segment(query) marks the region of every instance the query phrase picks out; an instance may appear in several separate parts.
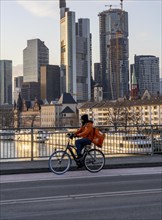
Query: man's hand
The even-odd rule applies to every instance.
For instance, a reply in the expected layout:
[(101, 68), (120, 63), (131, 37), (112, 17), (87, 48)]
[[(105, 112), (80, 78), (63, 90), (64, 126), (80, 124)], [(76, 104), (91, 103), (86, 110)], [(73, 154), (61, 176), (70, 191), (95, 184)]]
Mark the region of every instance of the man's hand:
[(73, 134), (73, 136), (74, 138), (79, 137), (75, 134)]
[(74, 137), (78, 137), (76, 134), (72, 133), (68, 133), (67, 136), (71, 139), (76, 138)]

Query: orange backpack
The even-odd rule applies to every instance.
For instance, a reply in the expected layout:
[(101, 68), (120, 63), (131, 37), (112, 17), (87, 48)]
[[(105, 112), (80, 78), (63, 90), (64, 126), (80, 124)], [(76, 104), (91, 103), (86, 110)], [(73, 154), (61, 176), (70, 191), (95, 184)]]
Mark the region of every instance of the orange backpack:
[(104, 140), (105, 138), (105, 134), (100, 131), (99, 129), (95, 128), (94, 129), (94, 134), (92, 142), (93, 143), (97, 146), (101, 148)]

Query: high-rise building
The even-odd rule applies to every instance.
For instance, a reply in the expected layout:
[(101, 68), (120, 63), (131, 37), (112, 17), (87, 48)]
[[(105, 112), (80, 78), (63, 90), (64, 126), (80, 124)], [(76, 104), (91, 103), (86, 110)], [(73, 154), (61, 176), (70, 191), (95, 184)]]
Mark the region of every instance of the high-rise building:
[(24, 99), (26, 101), (34, 101), (36, 99), (40, 100), (40, 83), (38, 82), (23, 82), (21, 89), (21, 95), (22, 99)]
[(102, 81), (101, 78), (102, 80), (101, 76), (100, 65), (100, 63), (94, 63), (94, 79), (95, 83), (99, 83), (97, 84), (102, 85)]
[(7, 104), (5, 103), (12, 104), (12, 61), (10, 60), (0, 60), (0, 105)]
[(23, 51), (23, 70), (24, 82), (40, 82), (40, 69), (41, 65), (45, 65), (49, 64), (49, 49), (45, 46), (44, 42), (39, 39), (33, 39), (27, 41), (27, 46)]
[(44, 66), (41, 66), (41, 74), (40, 81), (41, 99), (43, 100), (47, 100), (50, 104), (50, 102), (60, 98), (60, 67), (56, 65), (48, 65)]
[(135, 55), (134, 58), (135, 75), (136, 75), (137, 82), (140, 96), (142, 96), (146, 89), (148, 90), (151, 95), (158, 95), (156, 94), (160, 92), (160, 84), (159, 65), (159, 58), (151, 55), (143, 55), (139, 56)]
[(162, 96), (162, 78), (160, 78), (160, 93)]
[(76, 36), (75, 17), (75, 12), (69, 11), (68, 7), (67, 9), (65, 0), (60, 0), (60, 31), (61, 61), (61, 92), (63, 93), (65, 92), (70, 93), (76, 100), (76, 95), (77, 91), (76, 86)]
[(19, 77), (14, 77), (14, 101), (17, 102), (19, 94), (21, 91), (21, 87), (23, 83), (23, 76), (17, 76)]
[(77, 94), (77, 101), (79, 102), (86, 101), (91, 99), (91, 77), (92, 73), (91, 72), (91, 43), (90, 24), (90, 20), (88, 19), (80, 19), (79, 19), (77, 24), (76, 22), (76, 68), (76, 74)]
[(100, 58), (101, 78), (103, 89), (104, 98), (106, 99), (115, 100), (119, 98), (123, 98), (129, 94), (129, 65), (128, 60), (129, 56), (128, 47), (128, 13), (122, 9), (113, 9), (111, 8), (103, 12), (99, 13), (99, 23), (100, 45)]
[(61, 93), (65, 92), (69, 93), (73, 96), (75, 100), (79, 101), (86, 101), (91, 99), (91, 40), (90, 27), (90, 23), (89, 19), (79, 19), (77, 23), (75, 23), (75, 12), (70, 11), (69, 8), (66, 8), (66, 0), (60, 0), (60, 30), (61, 64)]

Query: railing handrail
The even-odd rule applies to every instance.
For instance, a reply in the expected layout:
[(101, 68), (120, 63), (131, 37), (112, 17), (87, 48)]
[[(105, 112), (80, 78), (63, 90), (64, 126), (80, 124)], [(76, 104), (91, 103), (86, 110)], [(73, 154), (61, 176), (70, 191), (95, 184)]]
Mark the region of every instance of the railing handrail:
[[(0, 130), (2, 133), (0, 131), (0, 159), (21, 159), (30, 158), (32, 161), (36, 158), (48, 157), (53, 150), (55, 146), (58, 148), (58, 145), (61, 149), (64, 145), (66, 140), (65, 134), (70, 131), (74, 131), (80, 127), (36, 127), (16, 128), (12, 128)], [(139, 130), (133, 125), (126, 126), (117, 126), (117, 130), (114, 129), (114, 126), (97, 126), (98, 128), (103, 130), (106, 134), (106, 138), (102, 150), (107, 154), (114, 154), (121, 153), (123, 154), (128, 153), (135, 154), (136, 150), (138, 154), (149, 153), (151, 155), (155, 153), (162, 153), (162, 125), (139, 125)], [(127, 141), (125, 137), (122, 142), (117, 141), (122, 133), (133, 135), (134, 133), (138, 134), (145, 134), (149, 140), (145, 144), (142, 140), (135, 143), (136, 142)], [(111, 142), (108, 137), (108, 136), (111, 132), (112, 136)], [(14, 132), (8, 132), (5, 137), (5, 131), (16, 131)], [(14, 136), (14, 140), (12, 140), (12, 135)], [(42, 133), (37, 132), (39, 131), (43, 131)], [(6, 138), (7, 141), (3, 139)], [(48, 136), (46, 139), (46, 135)]]

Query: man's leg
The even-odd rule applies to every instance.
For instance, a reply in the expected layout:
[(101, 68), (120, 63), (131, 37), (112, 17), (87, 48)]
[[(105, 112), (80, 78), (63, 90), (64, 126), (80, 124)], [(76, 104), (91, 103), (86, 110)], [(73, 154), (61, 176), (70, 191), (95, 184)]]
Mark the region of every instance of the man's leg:
[(91, 144), (91, 141), (90, 140), (86, 138), (81, 138), (83, 139), (79, 139), (75, 141), (75, 146), (76, 144), (78, 158), (82, 156), (81, 153), (82, 150), (85, 145), (87, 145)]

